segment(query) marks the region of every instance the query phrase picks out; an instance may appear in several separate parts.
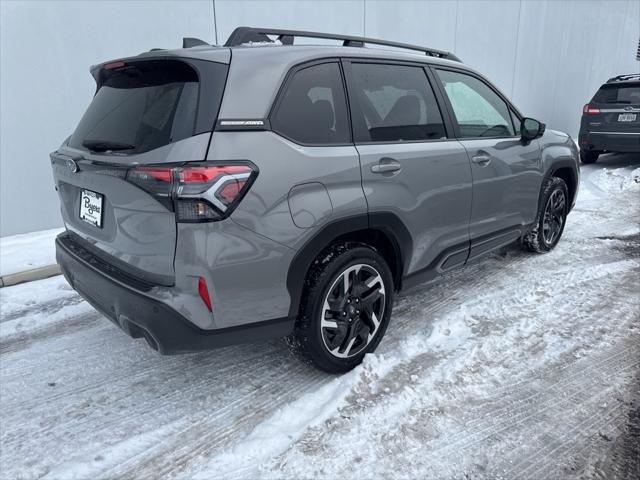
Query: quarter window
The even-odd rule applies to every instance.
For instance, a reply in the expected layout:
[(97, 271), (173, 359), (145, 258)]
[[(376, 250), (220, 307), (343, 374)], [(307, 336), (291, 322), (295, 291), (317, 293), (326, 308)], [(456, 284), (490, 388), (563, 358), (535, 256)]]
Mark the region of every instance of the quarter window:
[(515, 134), (510, 112), (506, 103), (486, 84), (473, 76), (457, 72), (437, 69), (437, 73), (443, 85), (452, 107), (463, 138), (492, 137), (499, 137), (514, 136)]
[(337, 63), (325, 63), (305, 68), (297, 71), (288, 83), (271, 119), (271, 124), (274, 131), (296, 142), (304, 144), (342, 144), (350, 142), (350, 137), (346, 101), (340, 69)]
[(419, 67), (396, 65), (353, 63), (352, 68), (353, 98), (354, 135), (357, 142), (390, 142), (435, 140), (446, 138), (444, 124), (433, 92), (423, 69)]

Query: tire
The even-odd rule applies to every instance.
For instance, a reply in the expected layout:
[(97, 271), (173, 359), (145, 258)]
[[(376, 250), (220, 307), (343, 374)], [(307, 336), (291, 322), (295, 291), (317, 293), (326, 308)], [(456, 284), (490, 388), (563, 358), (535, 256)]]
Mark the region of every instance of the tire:
[(567, 185), (563, 179), (556, 177), (551, 177), (544, 182), (541, 192), (538, 210), (532, 230), (524, 237), (523, 242), (524, 246), (529, 250), (538, 253), (545, 253), (551, 251), (557, 244), (561, 237), (564, 230), (569, 207), (569, 198)]
[(596, 162), (601, 152), (597, 151), (588, 151), (580, 150), (580, 159), (582, 163), (587, 164), (592, 164)]
[[(349, 371), (359, 364), (367, 353), (373, 352), (382, 339), (389, 322), (393, 305), (394, 285), (391, 272), (384, 258), (370, 246), (354, 242), (333, 244), (320, 254), (314, 262), (305, 280), (303, 297), (293, 334), (287, 339), (294, 352), (317, 367), (331, 373), (339, 373)], [(347, 283), (351, 290), (344, 291)]]

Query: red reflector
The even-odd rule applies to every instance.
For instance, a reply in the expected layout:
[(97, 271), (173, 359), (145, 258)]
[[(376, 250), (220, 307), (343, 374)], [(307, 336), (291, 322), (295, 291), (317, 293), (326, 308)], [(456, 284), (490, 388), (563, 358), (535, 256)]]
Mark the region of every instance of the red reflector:
[(212, 311), (212, 305), (207, 286), (206, 281), (203, 277), (199, 277), (198, 286), (199, 294), (201, 298), (210, 312)]
[(590, 115), (598, 114), (600, 113), (600, 109), (589, 104), (585, 104), (583, 108), (583, 114)]
[(110, 70), (120, 68), (126, 66), (126, 63), (123, 61), (116, 61), (118, 62), (114, 62), (104, 65), (103, 69), (104, 68), (106, 70)]
[(247, 166), (213, 166), (209, 167), (186, 167), (181, 170), (181, 181), (184, 183), (208, 183), (223, 175), (232, 175), (242, 173), (251, 173), (251, 168)]
[(238, 195), (246, 183), (246, 180), (241, 180), (239, 181), (233, 181), (226, 184), (218, 193), (218, 194), (227, 204), (231, 204), (235, 199)]

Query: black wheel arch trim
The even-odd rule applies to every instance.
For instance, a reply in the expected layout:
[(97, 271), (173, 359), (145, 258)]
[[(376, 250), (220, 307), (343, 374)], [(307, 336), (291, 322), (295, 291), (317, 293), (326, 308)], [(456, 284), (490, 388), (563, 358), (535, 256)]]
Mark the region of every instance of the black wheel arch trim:
[(397, 290), (401, 289), (401, 282), (406, 270), (406, 259), (410, 258), (413, 247), (410, 234), (406, 226), (398, 216), (391, 212), (371, 212), (373, 213), (349, 216), (338, 219), (326, 224), (298, 250), (291, 263), (288, 272), (286, 285), (291, 299), (288, 317), (293, 318), (297, 316), (304, 288), (305, 279), (314, 259), (328, 246), (338, 238), (350, 234), (368, 230), (376, 230), (382, 232), (392, 244), (396, 258), (396, 271), (393, 272)]
[(574, 185), (567, 185), (568, 190), (571, 197), (569, 202), (570, 210), (574, 206), (576, 199), (579, 186), (579, 174), (578, 167), (574, 159), (568, 158), (561, 158), (554, 161), (549, 167), (543, 177), (542, 185), (552, 177), (557, 176), (556, 173), (562, 169), (567, 169), (570, 171), (571, 179)]

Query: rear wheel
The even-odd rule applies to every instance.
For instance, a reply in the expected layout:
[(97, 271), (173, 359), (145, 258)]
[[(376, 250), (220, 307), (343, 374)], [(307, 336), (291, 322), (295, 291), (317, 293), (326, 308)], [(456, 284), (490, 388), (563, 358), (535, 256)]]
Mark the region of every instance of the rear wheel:
[(391, 314), (394, 290), (393, 279), (389, 268), (383, 257), (370, 247), (356, 243), (341, 243), (330, 247), (318, 257), (306, 279), (304, 296), (293, 336), (288, 340), (297, 352), (323, 370), (334, 373), (348, 371), (360, 363), (365, 355), (375, 350), (386, 330)]
[(545, 253), (553, 249), (557, 244), (563, 232), (569, 207), (569, 198), (567, 185), (563, 179), (556, 177), (551, 177), (545, 181), (542, 188), (537, 216), (533, 228), (524, 238), (523, 243), (526, 248), (537, 253)]
[(582, 163), (587, 164), (592, 164), (596, 162), (601, 152), (597, 151), (589, 151), (581, 150), (580, 153), (580, 159)]

